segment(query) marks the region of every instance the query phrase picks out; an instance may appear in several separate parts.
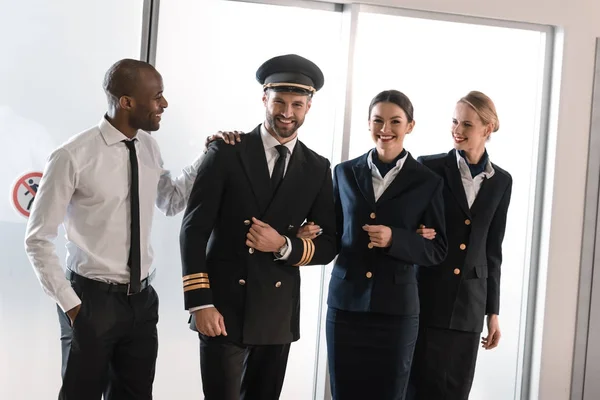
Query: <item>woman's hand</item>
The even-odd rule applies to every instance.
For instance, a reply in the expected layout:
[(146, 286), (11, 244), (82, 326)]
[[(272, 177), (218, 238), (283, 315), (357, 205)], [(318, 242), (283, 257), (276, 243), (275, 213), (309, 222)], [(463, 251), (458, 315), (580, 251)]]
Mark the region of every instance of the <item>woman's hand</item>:
[(487, 317), (488, 337), (483, 337), (481, 342), (484, 349), (489, 350), (494, 348), (498, 346), (501, 336), (501, 331), (500, 333), (498, 314), (489, 314)]
[(314, 222), (309, 222), (307, 223), (302, 225), (296, 234), (297, 238), (311, 239), (315, 239), (317, 237), (322, 234), (322, 230), (320, 226), (319, 225), (315, 225)]
[(392, 240), (392, 232), (390, 227), (382, 225), (364, 225), (362, 229), (369, 234), (370, 242), (374, 247), (386, 248), (391, 246)]
[(421, 224), (417, 230), (416, 232), (424, 238), (427, 239), (431, 240), (435, 239), (436, 235), (436, 231), (432, 228), (428, 228)]

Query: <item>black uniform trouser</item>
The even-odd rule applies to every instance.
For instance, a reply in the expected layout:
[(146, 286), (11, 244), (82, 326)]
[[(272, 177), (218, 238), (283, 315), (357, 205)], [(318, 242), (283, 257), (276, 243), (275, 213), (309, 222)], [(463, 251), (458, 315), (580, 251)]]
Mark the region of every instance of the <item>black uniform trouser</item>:
[(200, 334), (200, 357), (203, 389), (206, 400), (275, 400), (279, 399), (283, 384), (289, 352), (290, 344), (274, 345), (262, 345), (248, 346), (233, 342), (224, 337), (211, 338)]
[(408, 399), (413, 400), (468, 400), (474, 377), (477, 356), (480, 340), (480, 333), (429, 327), (422, 327), (419, 331), (413, 362)]
[(61, 330), (62, 354), (62, 385), (59, 395), (59, 400), (100, 400), (104, 394), (104, 400), (152, 400), (152, 390), (158, 346), (157, 328), (158, 316), (158, 297), (151, 285), (137, 294), (128, 296), (127, 293), (101, 290), (96, 284), (86, 284), (85, 277), (71, 283), (82, 302), (80, 311), (72, 326), (68, 317), (59, 307), (58, 311)]

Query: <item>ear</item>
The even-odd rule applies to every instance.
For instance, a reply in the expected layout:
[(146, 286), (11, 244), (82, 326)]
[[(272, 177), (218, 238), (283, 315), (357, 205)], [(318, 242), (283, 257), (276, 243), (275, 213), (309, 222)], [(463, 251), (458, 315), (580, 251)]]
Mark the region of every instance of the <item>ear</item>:
[(121, 109), (128, 110), (128, 111), (135, 107), (135, 101), (132, 97), (126, 96), (121, 96), (119, 99), (119, 105)]
[(265, 107), (267, 106), (268, 100), (268, 94), (266, 90), (265, 92), (263, 92), (262, 100)]
[(493, 131), (493, 124), (489, 123), (491, 124), (486, 125), (484, 135), (488, 140), (490, 138), (491, 134)]
[(308, 98), (307, 103), (306, 110), (306, 112), (307, 114), (310, 109), (312, 104), (312, 98)]
[(416, 123), (414, 119), (413, 121), (411, 121), (408, 125), (408, 129), (406, 133), (404, 134), (410, 134), (414, 128), (414, 127)]

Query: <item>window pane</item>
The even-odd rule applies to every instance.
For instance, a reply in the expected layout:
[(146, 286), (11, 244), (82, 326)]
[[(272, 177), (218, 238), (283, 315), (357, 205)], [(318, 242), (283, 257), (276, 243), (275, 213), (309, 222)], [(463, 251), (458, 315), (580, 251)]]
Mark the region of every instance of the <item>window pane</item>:
[(545, 34), (540, 32), (420, 19), (370, 13), (360, 13), (359, 17), (353, 80), (353, 108), (350, 149), (350, 158), (355, 157), (374, 147), (367, 125), (369, 101), (380, 91), (390, 89), (401, 90), (412, 100), (415, 110), (416, 129), (405, 139), (405, 147), (415, 156), (447, 152), (453, 147), (450, 130), (454, 107), (458, 99), (472, 90), (483, 91), (495, 101), (500, 121), (500, 130), (493, 134), (487, 148), (492, 161), (511, 173), (514, 179), (505, 240), (501, 292), (501, 317), (502, 340), (499, 348), (493, 351), (480, 351), (471, 399), (502, 400), (513, 398), (521, 380), (517, 375), (522, 352), (521, 324), (524, 320), (526, 301), (523, 290), (528, 275), (532, 217), (537, 159), (545, 38)]
[[(97, 123), (107, 108), (102, 86), (103, 75), (110, 65), (120, 58), (139, 58), (143, 1), (106, 0), (101, 2), (27, 0), (23, 1), (0, 0), (0, 51), (2, 59), (0, 63), (0, 157), (3, 161), (0, 171), (0, 250), (3, 258), (0, 267), (0, 391), (1, 399), (14, 399), (27, 397), (43, 399), (57, 396), (60, 384), (60, 350), (58, 318), (55, 304), (43, 293), (25, 253), (23, 243), (26, 220), (14, 210), (8, 195), (15, 180), (26, 172), (41, 171), (50, 152), (69, 137)], [(60, 232), (56, 243), (60, 259), (65, 260), (64, 233)], [(24, 385), (23, 376), (36, 383)]]
[[(265, 111), (261, 100), (262, 88), (255, 79), (256, 69), (267, 59), (281, 54), (296, 53), (314, 61), (324, 71), (325, 87), (315, 95), (311, 109), (299, 134), (300, 140), (320, 154), (330, 159), (333, 145), (335, 105), (334, 97), (339, 91), (337, 78), (341, 21), (341, 14), (329, 11), (225, 1), (184, 1), (161, 3), (157, 58), (157, 68), (163, 74), (166, 97), (170, 103), (160, 132), (156, 134), (166, 164), (173, 169), (183, 168), (203, 150), (205, 137), (220, 130), (240, 130), (249, 132), (264, 120)], [(187, 313), (183, 309), (179, 250), (177, 235), (180, 225), (180, 217), (167, 219), (157, 215), (154, 242), (161, 245), (156, 248), (156, 264), (160, 274), (156, 284), (162, 294), (160, 331), (161, 349), (157, 371), (156, 394), (180, 398), (201, 393), (198, 348), (198, 337), (186, 327)], [(282, 397), (286, 399), (312, 399), (322, 267), (304, 267), (301, 271), (301, 339), (292, 345)]]

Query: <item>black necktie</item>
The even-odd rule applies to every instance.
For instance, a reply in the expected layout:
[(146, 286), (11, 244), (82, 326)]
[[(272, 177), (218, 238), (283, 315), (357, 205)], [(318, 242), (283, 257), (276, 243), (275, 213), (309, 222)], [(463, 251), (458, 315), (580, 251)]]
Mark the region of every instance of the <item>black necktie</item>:
[(140, 231), (139, 195), (139, 187), (138, 164), (134, 138), (134, 140), (128, 141), (124, 141), (129, 151), (131, 170), (130, 202), (131, 214), (131, 227), (130, 250), (128, 262), (130, 269), (130, 293), (136, 293), (140, 291), (141, 285), (141, 266)]
[(287, 153), (287, 148), (283, 145), (277, 145), (275, 147), (279, 154), (279, 158), (276, 161), (271, 177), (271, 186), (274, 194), (284, 177), (285, 164)]

